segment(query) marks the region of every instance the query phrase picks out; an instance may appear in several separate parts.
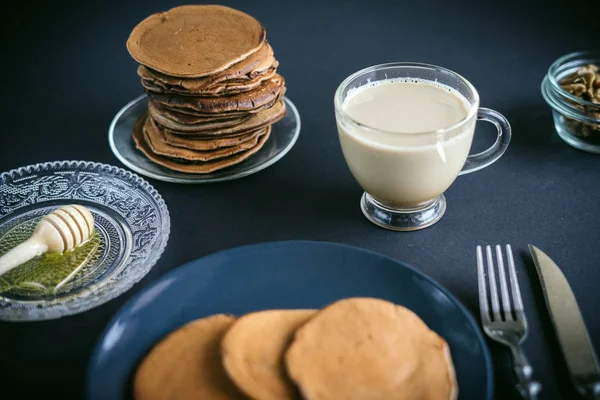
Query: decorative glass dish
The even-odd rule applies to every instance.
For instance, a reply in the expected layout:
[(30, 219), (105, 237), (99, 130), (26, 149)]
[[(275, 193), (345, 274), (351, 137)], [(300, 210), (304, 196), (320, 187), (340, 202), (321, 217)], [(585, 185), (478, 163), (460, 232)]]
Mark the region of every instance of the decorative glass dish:
[(600, 65), (600, 52), (576, 52), (564, 56), (556, 60), (550, 67), (541, 85), (542, 95), (552, 109), (555, 128), (559, 136), (568, 144), (578, 149), (594, 153), (600, 153), (600, 73), (597, 69)]
[(260, 171), (272, 165), (288, 153), (297, 141), (301, 127), (300, 116), (297, 109), (288, 97), (284, 97), (287, 110), (286, 117), (272, 125), (271, 135), (262, 148), (250, 158), (240, 163), (212, 173), (203, 174), (185, 173), (171, 170), (153, 162), (137, 149), (132, 137), (134, 125), (147, 111), (148, 98), (145, 94), (138, 97), (127, 104), (116, 114), (109, 128), (109, 144), (114, 154), (125, 166), (142, 175), (155, 179), (169, 182), (195, 184), (219, 182), (241, 178)]
[(80, 161), (60, 161), (27, 166), (0, 174), (0, 256), (28, 238), (41, 218), (58, 207), (76, 203), (89, 209), (95, 219), (95, 234), (87, 243), (69, 253), (42, 255), (0, 276), (0, 319), (15, 321), (46, 320), (82, 312), (107, 302), (124, 292), (148, 273), (164, 251), (170, 232), (170, 217), (164, 200), (150, 184), (135, 174), (117, 167), (99, 163)]

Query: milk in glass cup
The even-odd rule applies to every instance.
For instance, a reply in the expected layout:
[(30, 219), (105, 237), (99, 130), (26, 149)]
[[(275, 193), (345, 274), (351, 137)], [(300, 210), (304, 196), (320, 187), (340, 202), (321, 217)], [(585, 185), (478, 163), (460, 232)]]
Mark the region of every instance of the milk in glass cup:
[[(337, 89), (334, 100), (340, 143), (346, 161), (354, 177), (365, 191), (361, 200), (361, 209), (368, 219), (379, 226), (394, 230), (407, 231), (420, 229), (432, 225), (442, 217), (446, 208), (446, 201), (443, 194), (458, 176), (484, 168), (499, 159), (506, 150), (510, 141), (511, 131), (508, 121), (496, 111), (479, 107), (479, 96), (472, 84), (456, 73), (438, 66), (416, 63), (389, 63), (370, 67), (357, 72), (345, 79)], [(479, 154), (469, 155), (477, 119), (493, 123), (498, 131), (497, 141), (489, 148)]]

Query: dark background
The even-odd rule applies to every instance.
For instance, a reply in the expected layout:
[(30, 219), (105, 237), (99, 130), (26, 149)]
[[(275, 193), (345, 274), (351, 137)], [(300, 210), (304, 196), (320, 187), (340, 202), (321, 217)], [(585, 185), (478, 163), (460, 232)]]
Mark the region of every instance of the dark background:
[[(259, 173), (237, 181), (205, 186), (186, 186), (150, 180), (166, 200), (171, 212), (172, 232), (166, 252), (145, 279), (119, 298), (83, 314), (43, 323), (0, 323), (0, 397), (17, 388), (20, 398), (36, 398), (39, 394), (81, 399), (86, 365), (92, 348), (103, 327), (125, 301), (145, 285), (178, 265), (215, 251), (249, 243), (286, 239), (312, 239), (347, 243), (385, 253), (412, 264), (443, 284), (478, 317), (475, 250), (477, 244), (511, 243), (517, 252), (518, 268), (531, 330), (525, 346), (536, 376), (545, 385), (541, 399), (575, 399), (546, 311), (527, 247), (531, 242), (547, 252), (561, 266), (577, 297), (592, 338), (600, 351), (600, 292), (597, 288), (600, 278), (600, 156), (572, 149), (554, 134), (550, 110), (541, 97), (540, 84), (552, 60), (571, 51), (600, 48), (592, 10), (598, 1), (452, 1), (325, 1), (238, 1), (222, 2), (251, 14), (264, 24), (288, 85), (287, 95), (298, 106), (302, 119), (302, 132), (294, 149), (277, 164)], [(375, 227), (362, 216), (358, 206), (361, 191), (347, 168), (338, 143), (333, 110), (333, 92), (348, 74), (367, 66), (390, 61), (421, 61), (445, 66), (468, 78), (479, 91), (482, 105), (502, 112), (513, 125), (513, 141), (504, 157), (486, 170), (460, 177), (447, 192), (448, 211), (441, 221), (429, 229), (411, 233), (395, 233)], [(81, 159), (120, 165), (107, 144), (107, 132), (111, 119), (122, 106), (142, 92), (134, 64), (124, 46), (131, 29), (146, 16), (184, 3), (173, 1), (102, 1), (93, 2), (19, 2), (14, 15), (5, 12), (2, 30), (0, 71), (2, 78), (0, 146), (0, 172), (42, 161)], [(506, 349), (489, 341), (496, 368), (496, 389), (498, 399), (518, 399)], [(490, 129), (482, 124), (476, 147), (486, 146)]]

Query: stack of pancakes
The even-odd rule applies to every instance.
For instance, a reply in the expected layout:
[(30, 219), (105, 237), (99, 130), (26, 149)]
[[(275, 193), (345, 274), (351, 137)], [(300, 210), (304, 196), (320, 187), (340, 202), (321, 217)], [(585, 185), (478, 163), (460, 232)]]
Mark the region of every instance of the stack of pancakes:
[(190, 173), (210, 173), (238, 163), (252, 156), (265, 144), (271, 133), (271, 125), (282, 118), (286, 112), (283, 96), (285, 92), (285, 80), (277, 71), (278, 63), (266, 38), (265, 28), (254, 18), (238, 10), (218, 5), (179, 6), (166, 12), (157, 13), (145, 19), (134, 28), (127, 42), (128, 52), (140, 64), (137, 71), (148, 97), (148, 113), (135, 125), (133, 136), (136, 146), (149, 158), (156, 163), (173, 170)]
[(369, 399), (402, 400), (456, 400), (458, 391), (453, 363), (447, 342), (430, 329), (416, 314), (404, 307), (377, 298), (349, 298), (336, 301), (321, 309), (269, 310), (254, 312), (236, 318), (230, 315), (218, 314), (193, 321), (169, 334), (150, 350), (137, 370), (134, 380), (134, 396), (136, 400), (193, 399), (230, 400), (234, 399), (275, 400), (362, 400)]

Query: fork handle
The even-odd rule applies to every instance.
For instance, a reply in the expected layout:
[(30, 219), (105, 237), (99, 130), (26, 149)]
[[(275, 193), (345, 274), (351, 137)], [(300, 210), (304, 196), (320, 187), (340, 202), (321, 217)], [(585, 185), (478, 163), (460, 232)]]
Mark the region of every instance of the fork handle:
[(511, 346), (514, 370), (518, 378), (519, 382), (517, 388), (523, 399), (536, 400), (542, 388), (540, 383), (532, 379), (532, 374), (533, 370), (522, 349), (519, 345)]

